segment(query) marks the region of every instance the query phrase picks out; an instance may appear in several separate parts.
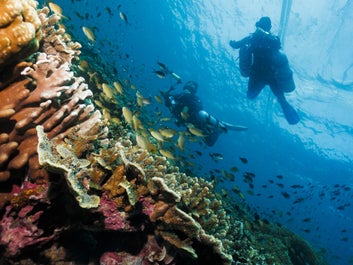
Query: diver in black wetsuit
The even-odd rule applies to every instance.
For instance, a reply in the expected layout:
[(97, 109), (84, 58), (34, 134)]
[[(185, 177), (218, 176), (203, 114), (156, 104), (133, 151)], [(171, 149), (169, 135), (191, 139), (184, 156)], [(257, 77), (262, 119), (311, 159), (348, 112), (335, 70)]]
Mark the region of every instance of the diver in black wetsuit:
[(273, 93), (277, 98), (280, 104), (284, 114), (289, 124), (295, 124), (299, 122), (299, 117), (297, 113), (291, 105), (287, 101), (284, 94), (286, 92), (292, 92), (295, 88), (292, 72), (289, 66), (287, 56), (280, 51), (281, 45), (279, 38), (271, 33), (271, 21), (269, 17), (262, 17), (256, 24), (256, 31), (248, 36), (239, 41), (230, 40), (230, 46), (235, 49), (239, 49), (239, 63), (241, 76), (249, 77), (247, 97), (251, 99), (255, 99), (265, 86), (269, 85)]
[(169, 94), (175, 87), (171, 87), (167, 92), (162, 92), (165, 102), (165, 104), (176, 119), (177, 126), (183, 125), (187, 127), (191, 125), (201, 131), (203, 136), (202, 138), (206, 145), (210, 146), (214, 145), (218, 138), (221, 133), (225, 133), (229, 130), (235, 130), (239, 131), (246, 130), (246, 127), (230, 124), (219, 120), (212, 116), (204, 110), (200, 99), (196, 95), (198, 85), (195, 81), (190, 81), (185, 84), (183, 89), (183, 93), (177, 94)]

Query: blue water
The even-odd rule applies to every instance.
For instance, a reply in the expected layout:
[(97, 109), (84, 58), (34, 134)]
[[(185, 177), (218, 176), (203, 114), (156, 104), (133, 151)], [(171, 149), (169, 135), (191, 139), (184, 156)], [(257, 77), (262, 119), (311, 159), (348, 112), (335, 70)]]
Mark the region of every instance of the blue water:
[[(273, 23), (273, 32), (277, 33), (281, 25), (280, 20), (282, 1), (278, 0), (215, 0), (192, 1), (172, 0), (78, 1), (61, 0), (60, 4), (67, 19), (63, 20), (75, 39), (90, 47), (102, 58), (117, 69), (119, 77), (130, 80), (144, 96), (151, 97), (175, 83), (173, 78), (160, 79), (152, 71), (158, 68), (157, 61), (162, 62), (181, 77), (183, 81), (194, 80), (199, 83), (199, 94), (206, 110), (220, 119), (249, 127), (247, 132), (232, 132), (222, 135), (214, 147), (206, 147), (195, 144), (189, 149), (201, 151), (202, 155), (190, 160), (196, 164), (194, 172), (202, 176), (215, 169), (228, 171), (234, 166), (239, 168), (235, 183), (222, 182), (222, 187), (230, 190), (236, 183), (245, 195), (248, 203), (264, 218), (281, 223), (304, 238), (319, 251), (324, 252), (329, 264), (353, 264), (353, 208), (351, 204), (353, 196), (353, 174), (352, 170), (353, 150), (352, 114), (353, 110), (353, 73), (352, 64), (353, 52), (349, 46), (353, 42), (351, 32), (353, 5), (352, 1), (309, 1), (299, 0), (292, 4), (283, 45), (294, 73), (297, 89), (287, 96), (289, 102), (298, 110), (301, 120), (297, 125), (288, 125), (276, 100), (267, 87), (254, 102), (245, 97), (247, 79), (240, 77), (236, 59), (238, 54), (227, 45), (230, 39), (238, 40), (254, 30), (254, 23), (263, 15), (271, 16)], [(96, 40), (92, 45), (82, 33), (82, 25), (94, 30)], [(243, 172), (253, 172), (255, 176), (253, 190), (243, 180)], [(224, 159), (215, 161), (210, 158), (209, 152), (221, 153)], [(121, 19), (118, 12), (123, 12), (127, 18), (127, 23)], [(241, 162), (240, 157), (247, 159), (247, 163)]]

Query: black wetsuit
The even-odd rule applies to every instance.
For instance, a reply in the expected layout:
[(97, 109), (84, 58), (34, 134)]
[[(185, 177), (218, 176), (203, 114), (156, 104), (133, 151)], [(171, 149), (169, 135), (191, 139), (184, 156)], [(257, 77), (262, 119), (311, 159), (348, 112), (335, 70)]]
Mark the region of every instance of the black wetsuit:
[(177, 120), (177, 126), (183, 125), (188, 127), (188, 123), (192, 124), (197, 128), (201, 130), (204, 135), (203, 140), (208, 146), (214, 145), (217, 140), (220, 133), (225, 132), (218, 126), (219, 122), (213, 117), (208, 114), (209, 119), (215, 119), (217, 124), (210, 124), (209, 120), (203, 118), (200, 114), (201, 112), (206, 113), (203, 109), (201, 101), (195, 94), (188, 93), (184, 93), (172, 95), (168, 93), (164, 95), (165, 100), (165, 104), (169, 109), (173, 115)]
[(296, 124), (299, 120), (298, 115), (285, 99), (284, 93), (293, 91), (295, 87), (291, 69), (290, 69), (286, 55), (280, 51), (281, 45), (278, 37), (268, 32), (266, 32), (258, 28), (255, 32), (239, 41), (231, 41), (230, 44), (232, 48), (236, 49), (240, 48), (239, 53), (239, 63), (241, 74), (245, 77), (249, 77), (247, 95), (248, 98), (255, 99), (265, 86), (269, 85), (273, 93), (277, 98), (281, 106), (286, 118), (290, 124)]

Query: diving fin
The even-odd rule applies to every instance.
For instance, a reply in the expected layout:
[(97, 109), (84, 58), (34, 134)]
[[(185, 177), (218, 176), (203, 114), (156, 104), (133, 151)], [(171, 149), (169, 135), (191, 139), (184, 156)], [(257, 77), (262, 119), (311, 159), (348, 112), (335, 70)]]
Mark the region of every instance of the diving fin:
[(289, 124), (293, 125), (297, 124), (300, 120), (300, 118), (298, 114), (294, 108), (285, 100), (286, 101), (280, 101), (280, 104), (284, 115), (286, 119)]
[(241, 125), (237, 125), (229, 123), (223, 121), (219, 123), (224, 126), (227, 130), (238, 131), (243, 131), (248, 130), (248, 127), (243, 126)]

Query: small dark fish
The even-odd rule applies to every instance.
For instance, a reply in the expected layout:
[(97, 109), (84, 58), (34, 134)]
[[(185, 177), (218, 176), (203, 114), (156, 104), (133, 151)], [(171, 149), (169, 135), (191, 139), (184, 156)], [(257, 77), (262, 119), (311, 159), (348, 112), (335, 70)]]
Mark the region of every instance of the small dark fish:
[(167, 67), (164, 63), (158, 62), (157, 63), (161, 68), (161, 69), (165, 71), (169, 71)]
[(290, 194), (286, 192), (281, 192), (282, 196), (287, 199), (291, 198), (290, 197)]
[(350, 203), (346, 203), (337, 207), (338, 210), (343, 210), (347, 207), (351, 205)]
[(105, 9), (111, 18), (112, 14), (112, 9), (111, 11), (110, 7), (106, 7)]
[(301, 197), (299, 198), (298, 198), (292, 203), (295, 204), (300, 203), (304, 201), (306, 199)]
[(295, 189), (299, 188), (303, 188), (305, 186), (296, 184), (295, 185), (291, 185), (290, 187)]
[(267, 198), (271, 199), (275, 197), (273, 195), (269, 195)]
[(271, 179), (267, 181), (270, 183), (273, 184), (274, 182), (275, 181)]
[(250, 194), (248, 195), (253, 196), (254, 194), (255, 193), (251, 190), (247, 190), (247, 194)]
[(345, 242), (349, 241), (349, 238), (348, 237), (347, 237), (340, 238), (342, 239), (340, 240)]
[(201, 151), (196, 150), (195, 152), (198, 156), (202, 156), (203, 155)]
[(284, 188), (284, 184), (280, 183), (277, 183), (277, 186), (281, 188)]
[(311, 230), (309, 229), (304, 229), (303, 231), (307, 233), (311, 233)]
[(306, 222), (310, 222), (311, 220), (311, 218), (305, 218), (301, 221)]
[(265, 185), (260, 186), (263, 188), (267, 188), (269, 186)]
[(230, 171), (234, 172), (238, 172), (239, 170), (240, 169), (235, 166), (234, 166), (230, 168)]
[(284, 176), (280, 175), (275, 176), (279, 179), (283, 179), (283, 177)]
[(85, 17), (80, 14), (79, 12), (75, 11), (74, 10), (74, 14), (78, 17), (83, 20)]
[(157, 76), (157, 77), (161, 78), (161, 79), (166, 77), (166, 76), (165, 72), (159, 70), (155, 70), (154, 72)]
[(241, 157), (239, 157), (240, 161), (244, 164), (247, 164), (248, 162), (247, 158)]

